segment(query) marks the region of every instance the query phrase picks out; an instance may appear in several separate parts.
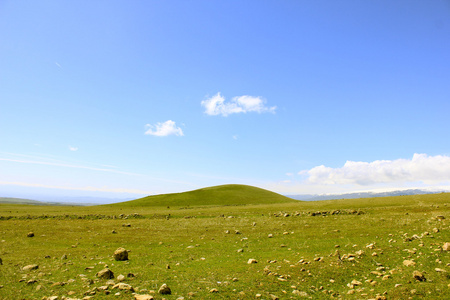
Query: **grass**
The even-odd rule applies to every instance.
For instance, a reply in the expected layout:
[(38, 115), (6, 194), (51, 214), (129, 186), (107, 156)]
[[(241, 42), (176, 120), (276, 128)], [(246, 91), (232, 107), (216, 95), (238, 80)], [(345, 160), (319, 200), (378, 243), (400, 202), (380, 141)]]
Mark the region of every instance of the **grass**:
[[(261, 205), (251, 201), (256, 197), (239, 198), (246, 203), (231, 200), (221, 207), (218, 200), (205, 202), (201, 199), (207, 188), (188, 195), (175, 194), (168, 206), (161, 198), (153, 197), (114, 205), (87, 207), (70, 207), (15, 205), (0, 205), (0, 257), (3, 261), (0, 270), (0, 299), (40, 299), (51, 296), (83, 298), (86, 292), (105, 285), (107, 280), (97, 278), (95, 274), (107, 265), (117, 275), (135, 274), (125, 280), (141, 294), (153, 293), (165, 282), (172, 290), (172, 295), (153, 294), (156, 299), (253, 299), (260, 293), (262, 299), (271, 299), (275, 296), (281, 299), (368, 299), (383, 295), (390, 299), (447, 299), (450, 281), (449, 252), (442, 250), (443, 243), (450, 242), (448, 221), (450, 194), (442, 194), (311, 202), (285, 201), (280, 197), (282, 203), (270, 203), (270, 196)], [(111, 290), (109, 295), (99, 289), (92, 299), (134, 299), (130, 292)], [(119, 246), (130, 250), (128, 262), (113, 261), (112, 254)], [(243, 195), (250, 195), (260, 191), (232, 185)], [(415, 270), (422, 272), (427, 280), (423, 282), (416, 281), (411, 274)], [(39, 264), (39, 269), (26, 272), (21, 268), (29, 264)], [(415, 267), (405, 267), (402, 262), (407, 259), (415, 261)], [(209, 192), (228, 193), (220, 188), (213, 188)], [(345, 259), (345, 254), (355, 254), (354, 260)], [(247, 264), (248, 259), (257, 259), (257, 264)], [(352, 280), (360, 281), (360, 285), (351, 286)], [(35, 232), (35, 237), (27, 238), (29, 231)], [(303, 297), (293, 291), (305, 292), (307, 296)], [(187, 206), (186, 199), (197, 199)], [(218, 293), (209, 293), (214, 287)], [(416, 234), (419, 239), (409, 239)], [(437, 273), (436, 268), (446, 271)], [(341, 213), (332, 215), (337, 209)], [(447, 219), (435, 218), (442, 215)], [(330, 212), (323, 215), (316, 212)], [(65, 253), (68, 259), (61, 259)]]
[(204, 206), (218, 205), (222, 206), (226, 205), (261, 204), (286, 203), (292, 203), (297, 201), (273, 192), (259, 188), (245, 185), (230, 184), (205, 188), (188, 192), (150, 196), (135, 200), (111, 205), (114, 207), (156, 207), (173, 206), (177, 207)]

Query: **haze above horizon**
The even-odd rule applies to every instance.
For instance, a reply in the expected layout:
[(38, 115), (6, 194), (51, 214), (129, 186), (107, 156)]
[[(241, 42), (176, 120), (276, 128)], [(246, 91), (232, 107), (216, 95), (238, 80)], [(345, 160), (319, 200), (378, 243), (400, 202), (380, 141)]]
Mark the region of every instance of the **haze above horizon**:
[(418, 188), (436, 190), (450, 190), (450, 117), (450, 3), (446, 1), (228, 1), (62, 1), (4, 1), (0, 3), (0, 149), (0, 197), (26, 197), (38, 195), (77, 197), (134, 198), (150, 195), (188, 191), (205, 187), (233, 183), (256, 186), (286, 195), (340, 193)]

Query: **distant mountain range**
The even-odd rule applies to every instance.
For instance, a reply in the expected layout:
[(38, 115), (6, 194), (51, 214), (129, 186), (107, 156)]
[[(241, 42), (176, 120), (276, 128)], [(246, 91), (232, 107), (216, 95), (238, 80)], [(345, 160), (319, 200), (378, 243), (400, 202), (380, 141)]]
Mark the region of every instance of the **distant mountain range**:
[(312, 194), (294, 195), (286, 195), (286, 196), (296, 200), (313, 201), (327, 200), (344, 199), (370, 198), (375, 197), (380, 197), (399, 196), (408, 195), (431, 194), (445, 192), (447, 191), (431, 191), (419, 189), (409, 189), (407, 190), (400, 190), (385, 192), (362, 192), (356, 193), (336, 194), (316, 195)]
[(0, 204), (16, 204), (37, 205), (54, 205), (75, 206), (82, 206), (97, 205), (93, 203), (68, 202), (52, 202), (42, 201), (27, 199), (20, 198), (4, 197), (0, 197)]
[[(0, 197), (0, 204), (17, 204), (40, 205), (55, 205), (78, 206), (86, 206), (104, 204), (108, 204), (128, 201), (133, 199), (118, 199), (94, 197), (49, 197), (43, 200), (41, 195), (38, 200), (33, 200), (24, 198), (4, 197)], [(324, 195), (312, 194), (288, 195), (283, 195), (295, 200), (312, 201), (344, 199), (369, 198), (376, 197), (383, 197), (408, 195), (431, 194), (445, 192), (450, 192), (448, 191), (433, 191), (418, 189), (410, 189), (406, 190), (400, 190), (385, 192), (364, 192), (340, 194), (328, 194)], [(168, 195), (157, 195), (153, 198), (160, 198)], [(282, 197), (282, 195), (278, 195), (278, 196)]]

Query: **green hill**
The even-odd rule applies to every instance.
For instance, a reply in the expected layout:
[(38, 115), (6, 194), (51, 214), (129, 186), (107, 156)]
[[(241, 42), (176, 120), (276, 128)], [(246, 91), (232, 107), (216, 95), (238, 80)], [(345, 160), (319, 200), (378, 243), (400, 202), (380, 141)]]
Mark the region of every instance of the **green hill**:
[(281, 203), (300, 202), (270, 191), (255, 187), (244, 185), (231, 184), (229, 185), (223, 185), (205, 188), (187, 192), (179, 193), (166, 194), (150, 196), (130, 201), (113, 204), (111, 206), (132, 206), (141, 207), (174, 206), (182, 207), (193, 206), (220, 205), (236, 205), (259, 204), (270, 204)]
[(0, 197), (0, 203), (3, 204), (19, 204), (38, 205), (47, 205), (49, 204), (40, 201), (27, 199), (17, 198), (4, 197)]

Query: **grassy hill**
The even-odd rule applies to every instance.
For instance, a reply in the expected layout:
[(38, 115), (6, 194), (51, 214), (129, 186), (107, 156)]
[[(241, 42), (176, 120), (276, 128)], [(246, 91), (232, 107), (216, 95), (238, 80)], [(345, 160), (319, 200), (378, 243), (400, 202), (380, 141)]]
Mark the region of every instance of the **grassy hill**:
[(298, 201), (264, 189), (245, 185), (229, 184), (231, 185), (223, 185), (205, 188), (187, 192), (149, 196), (135, 200), (113, 204), (110, 205), (115, 206), (154, 207), (161, 206), (178, 206), (185, 207), (189, 206), (230, 205), (268, 204), (298, 202)]
[(4, 197), (0, 197), (0, 203), (3, 204), (20, 204), (39, 205), (46, 205), (48, 204), (40, 201), (27, 199), (17, 198)]

